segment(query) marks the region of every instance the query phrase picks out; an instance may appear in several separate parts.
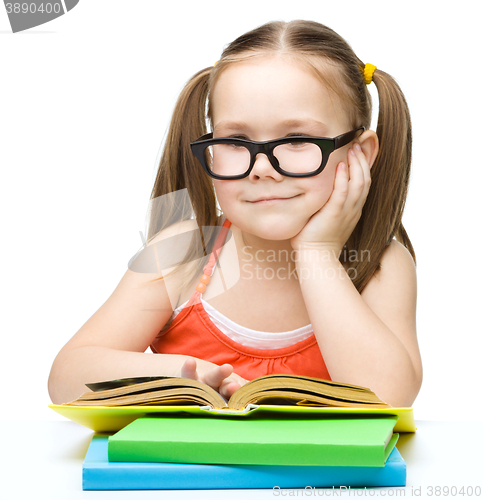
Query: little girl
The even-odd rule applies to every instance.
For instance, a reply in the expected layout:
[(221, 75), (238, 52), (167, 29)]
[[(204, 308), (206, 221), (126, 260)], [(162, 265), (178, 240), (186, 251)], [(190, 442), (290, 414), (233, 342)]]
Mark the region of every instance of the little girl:
[[(155, 251), (157, 265), (172, 249), (176, 255), (181, 235), (191, 235), (190, 247), (175, 265), (137, 272), (135, 259), (112, 294), (55, 357), (49, 380), (49, 390), (53, 403), (67, 403), (86, 391), (85, 383), (137, 376), (182, 376), (202, 381), (228, 397), (250, 379), (273, 373), (292, 373), (368, 387), (393, 407), (412, 406), (422, 383), (422, 367), (416, 333), (416, 280), (414, 251), (401, 221), (407, 193), (411, 159), (411, 123), (406, 101), (397, 83), (388, 74), (359, 60), (347, 43), (332, 30), (314, 21), (270, 22), (239, 37), (226, 48), (218, 62), (194, 75), (184, 88), (176, 104), (151, 197), (166, 204), (151, 215), (147, 250)], [(371, 99), (367, 87), (373, 81), (380, 95), (377, 132), (371, 131)], [(179, 193), (187, 193), (191, 212), (180, 201)]]

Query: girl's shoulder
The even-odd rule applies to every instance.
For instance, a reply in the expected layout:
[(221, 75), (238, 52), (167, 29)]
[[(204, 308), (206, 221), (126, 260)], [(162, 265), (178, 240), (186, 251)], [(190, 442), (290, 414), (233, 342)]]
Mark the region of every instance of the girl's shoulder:
[(187, 251), (192, 237), (192, 233), (199, 231), (199, 227), (195, 219), (186, 219), (188, 220), (179, 221), (163, 229), (156, 234), (147, 242), (147, 246), (156, 246), (157, 252), (173, 252), (172, 258), (165, 256), (160, 259), (164, 263), (172, 260), (177, 261), (182, 260), (182, 256), (179, 252)]
[(394, 238), (387, 244), (385, 251), (382, 253), (381, 264), (381, 269), (385, 269), (390, 272), (392, 268), (396, 267), (401, 268), (401, 266), (405, 269), (415, 271), (416, 268), (414, 260), (410, 252), (404, 245)]
[(195, 219), (189, 219), (187, 220), (179, 221), (163, 229), (151, 238), (147, 244), (150, 245), (156, 243), (185, 232), (198, 228), (198, 226)]
[[(185, 262), (174, 267), (163, 269), (163, 278), (173, 305), (173, 309), (191, 297), (195, 290), (203, 273), (203, 265), (206, 263), (201, 259), (196, 259)], [(156, 236), (149, 241), (148, 246), (163, 242), (165, 240), (170, 240), (170, 245), (158, 245), (158, 252), (168, 250), (173, 251), (177, 261), (183, 260), (182, 252), (187, 252), (192, 240), (192, 236), (183, 237), (183, 233), (190, 233), (195, 232), (195, 239), (201, 246), (201, 240), (198, 241), (199, 237), (199, 225), (195, 219), (189, 219), (175, 223), (159, 232)], [(218, 219), (218, 225), (222, 224), (225, 218), (222, 214)], [(204, 248), (199, 247), (199, 251), (202, 252)], [(165, 260), (162, 256), (160, 260)]]
[[(180, 234), (188, 232), (195, 230), (199, 230), (199, 226), (196, 219), (186, 219), (188, 220), (179, 221), (165, 228), (155, 235), (147, 244), (150, 245)], [(225, 219), (224, 215), (220, 215), (218, 219), (218, 225), (221, 225)]]
[(382, 287), (389, 288), (394, 288), (398, 284), (400, 286), (406, 283), (411, 288), (415, 286), (416, 268), (414, 260), (408, 249), (401, 243), (394, 238), (387, 245), (380, 260), (380, 270), (376, 272), (362, 292), (360, 296), (368, 295), (373, 291), (377, 294)]
[(417, 286), (416, 265), (410, 252), (404, 245), (394, 238), (384, 251), (380, 261), (380, 270), (376, 272), (362, 291), (361, 296), (364, 300), (379, 317), (397, 336), (401, 332), (409, 336), (415, 334), (415, 325), (417, 294)]

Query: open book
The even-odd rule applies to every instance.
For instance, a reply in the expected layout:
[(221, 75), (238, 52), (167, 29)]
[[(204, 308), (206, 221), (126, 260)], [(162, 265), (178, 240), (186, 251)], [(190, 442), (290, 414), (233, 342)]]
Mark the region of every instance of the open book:
[(247, 383), (238, 390), (226, 401), (219, 393), (209, 386), (196, 380), (176, 377), (141, 377), (103, 382), (85, 385), (93, 392), (87, 392), (77, 399), (62, 406), (106, 406), (110, 407), (152, 405), (159, 406), (163, 405), (178, 406), (198, 404), (204, 406), (209, 406), (214, 409), (244, 410), (249, 404), (286, 405), (325, 407), (370, 408), (391, 408), (391, 406), (380, 399), (368, 388), (310, 377), (289, 374), (275, 374), (259, 377)]

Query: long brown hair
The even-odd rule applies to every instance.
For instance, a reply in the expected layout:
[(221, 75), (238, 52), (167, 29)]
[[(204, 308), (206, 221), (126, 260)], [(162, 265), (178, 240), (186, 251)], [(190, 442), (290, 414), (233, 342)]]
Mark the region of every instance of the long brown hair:
[[(186, 188), (193, 207), (193, 215), (186, 209), (181, 216), (175, 206), (163, 211), (163, 217), (152, 217), (149, 225), (148, 242), (164, 228), (178, 221), (194, 217), (201, 231), (202, 226), (207, 257), (217, 232), (209, 229), (220, 225), (222, 216), (217, 210), (215, 192), (211, 178), (207, 176), (190, 150), (190, 142), (207, 133), (206, 118), (213, 130), (211, 93), (221, 73), (230, 65), (251, 58), (269, 54), (285, 54), (304, 64), (331, 90), (338, 95), (353, 127), (370, 127), (372, 107), (371, 98), (363, 77), (364, 63), (357, 57), (348, 43), (330, 28), (313, 21), (295, 20), (290, 22), (276, 21), (265, 24), (240, 36), (225, 48), (216, 66), (203, 69), (194, 75), (185, 86), (176, 103), (152, 193), (151, 199)], [(410, 114), (403, 93), (394, 78), (377, 68), (373, 76), (379, 98), (379, 112), (376, 132), (379, 140), (379, 151), (371, 170), (371, 186), (359, 220), (338, 260), (350, 264), (353, 283), (360, 293), (380, 266), (381, 255), (394, 237), (405, 246), (416, 262), (414, 250), (401, 221), (407, 195), (410, 174), (412, 139)], [(192, 245), (180, 264), (190, 261), (196, 253), (197, 242)], [(198, 274), (205, 263), (205, 258), (194, 272)], [(368, 259), (358, 258), (366, 253)], [(360, 256), (352, 263), (353, 255)], [(170, 216), (178, 212), (178, 218)]]

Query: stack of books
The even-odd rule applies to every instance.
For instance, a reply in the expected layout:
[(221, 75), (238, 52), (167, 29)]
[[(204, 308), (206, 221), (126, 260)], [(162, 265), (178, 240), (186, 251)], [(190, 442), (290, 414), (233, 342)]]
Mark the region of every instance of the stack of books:
[(315, 378), (292, 375), (269, 375), (252, 380), (243, 386), (227, 401), (207, 385), (194, 380), (172, 377), (156, 377), (125, 379), (87, 385), (92, 390), (71, 403), (49, 406), (57, 412), (98, 432), (93, 437), (83, 464), (83, 490), (276, 488), (406, 486), (406, 464), (395, 446), (400, 432), (415, 432), (412, 408), (393, 408), (382, 401), (369, 389)]

